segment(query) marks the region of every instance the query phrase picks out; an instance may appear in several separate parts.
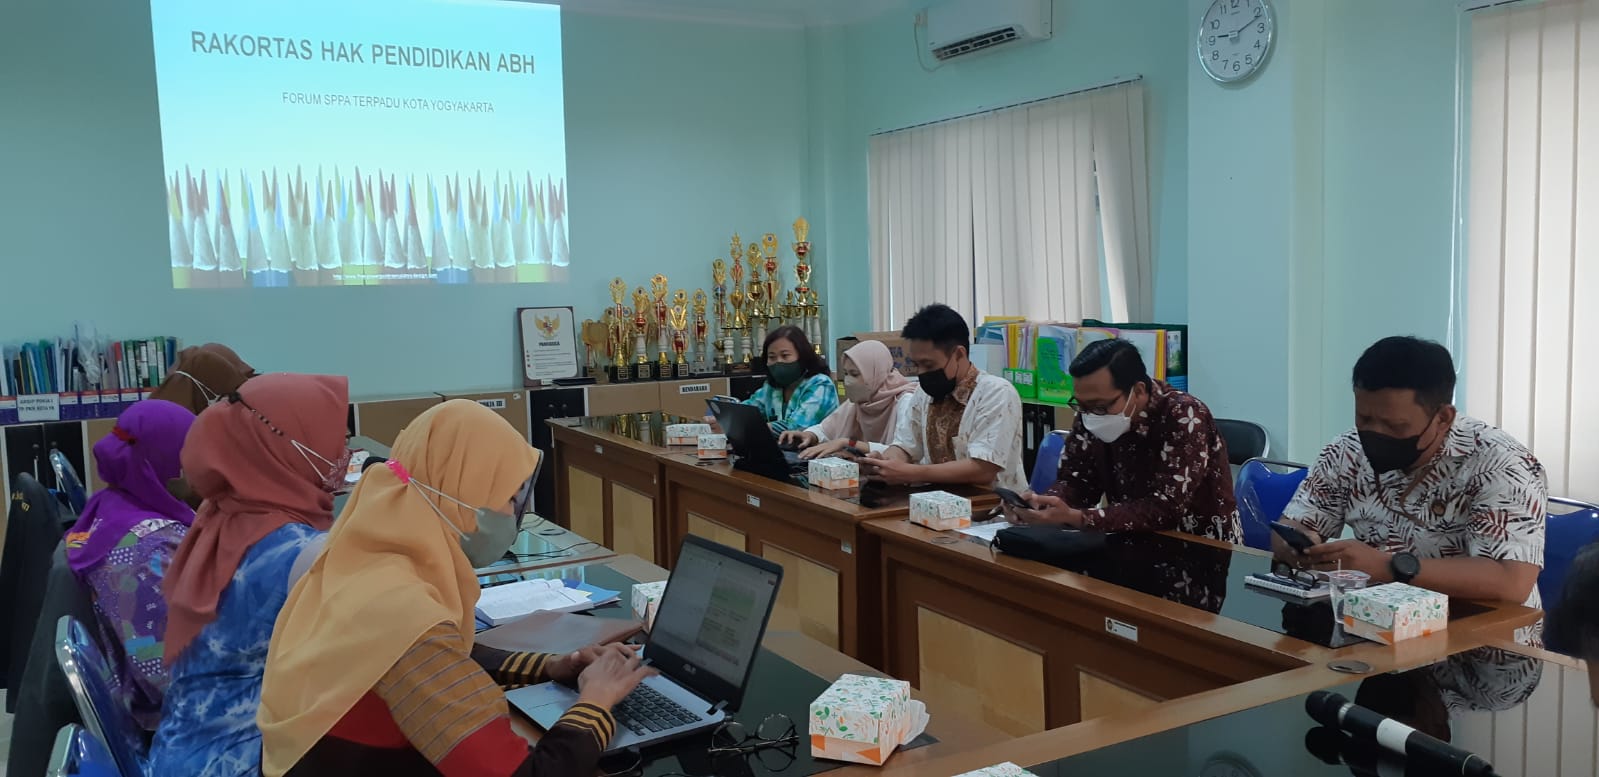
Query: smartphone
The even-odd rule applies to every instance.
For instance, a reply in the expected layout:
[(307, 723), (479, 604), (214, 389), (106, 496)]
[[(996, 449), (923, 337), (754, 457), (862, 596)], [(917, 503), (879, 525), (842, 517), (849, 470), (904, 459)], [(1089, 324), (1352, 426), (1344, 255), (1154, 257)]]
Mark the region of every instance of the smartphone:
[(1292, 526), (1279, 522), (1269, 524), (1270, 529), (1279, 536), (1298, 553), (1302, 554), (1309, 548), (1316, 544), (1308, 534)]
[(1002, 487), (995, 487), (993, 490), (1001, 499), (1004, 503), (1013, 507), (1028, 509), (1032, 507), (1022, 499), (1020, 495), (1013, 491)]

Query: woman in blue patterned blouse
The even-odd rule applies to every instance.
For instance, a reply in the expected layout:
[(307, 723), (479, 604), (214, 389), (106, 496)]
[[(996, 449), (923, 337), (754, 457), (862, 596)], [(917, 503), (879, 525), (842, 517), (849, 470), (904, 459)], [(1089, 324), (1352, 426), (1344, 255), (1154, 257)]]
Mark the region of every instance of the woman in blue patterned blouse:
[(839, 406), (838, 392), (824, 360), (815, 350), (803, 331), (791, 324), (775, 329), (766, 337), (763, 350), (767, 371), (767, 381), (744, 403), (761, 409), (775, 435), (791, 430), (803, 430), (819, 423)]

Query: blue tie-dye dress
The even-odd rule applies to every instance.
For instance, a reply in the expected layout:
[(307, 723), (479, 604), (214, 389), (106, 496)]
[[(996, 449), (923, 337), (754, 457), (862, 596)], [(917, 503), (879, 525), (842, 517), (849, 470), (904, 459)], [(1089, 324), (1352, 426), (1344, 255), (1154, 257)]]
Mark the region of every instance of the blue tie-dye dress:
[(302, 550), (321, 533), (302, 524), (290, 524), (277, 529), (249, 549), (220, 599), (217, 619), (204, 627), (172, 667), (162, 718), (151, 752), (151, 774), (227, 777), (261, 774), (261, 736), (256, 720), (267, 653), (277, 615), (287, 598), (291, 568)]

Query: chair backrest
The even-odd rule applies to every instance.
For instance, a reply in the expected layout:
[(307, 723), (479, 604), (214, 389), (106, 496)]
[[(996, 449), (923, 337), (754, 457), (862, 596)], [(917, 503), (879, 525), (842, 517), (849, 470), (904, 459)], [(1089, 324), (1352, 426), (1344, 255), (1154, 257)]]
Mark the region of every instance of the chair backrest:
[(1564, 498), (1550, 497), (1546, 528), (1544, 566), (1537, 583), (1545, 608), (1553, 607), (1558, 603), (1570, 565), (1583, 548), (1599, 540), (1599, 505)]
[(115, 762), (103, 743), (85, 729), (74, 723), (61, 728), (56, 738), (46, 776), (51, 777), (116, 777), (120, 773)]
[(1232, 419), (1223, 419), (1218, 418), (1215, 423), (1227, 446), (1229, 463), (1235, 466), (1240, 466), (1252, 459), (1269, 457), (1270, 453), (1269, 437), (1264, 427), (1254, 422)]
[(122, 777), (144, 777), (147, 773), (147, 756), (143, 736), (128, 710), (124, 709), (112, 692), (113, 669), (84, 626), (71, 616), (63, 616), (58, 623), (56, 634), (56, 652), (58, 661), (71, 689), (86, 729), (107, 747)]
[(58, 489), (67, 499), (69, 505), (74, 513), (81, 515), (87, 500), (86, 491), (78, 474), (73, 465), (60, 450), (53, 448), (48, 456), (55, 475)]
[(1035, 493), (1043, 493), (1056, 482), (1067, 433), (1062, 430), (1053, 430), (1040, 443), (1030, 481), (1029, 486)]
[(1269, 525), (1280, 519), (1284, 510), (1308, 472), (1308, 468), (1301, 464), (1255, 458), (1244, 463), (1235, 486), (1235, 494), (1246, 546), (1269, 551), (1271, 546)]
[(17, 693), (25, 669), (29, 646), (41, 608), (51, 561), (51, 551), (63, 537), (59, 504), (31, 474), (19, 473), (13, 476), (3, 551), (0, 555), (0, 674), (6, 690), (6, 712), (16, 712)]

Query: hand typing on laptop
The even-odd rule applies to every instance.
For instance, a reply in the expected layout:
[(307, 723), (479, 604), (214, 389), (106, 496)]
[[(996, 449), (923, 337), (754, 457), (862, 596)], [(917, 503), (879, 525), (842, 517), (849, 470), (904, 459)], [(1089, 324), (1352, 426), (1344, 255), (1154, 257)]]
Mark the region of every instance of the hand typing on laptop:
[(550, 671), (551, 679), (570, 685), (575, 684), (579, 691), (579, 703), (587, 703), (608, 710), (613, 708), (646, 678), (659, 673), (644, 663), (638, 653), (638, 646), (613, 644), (585, 648), (563, 657)]

